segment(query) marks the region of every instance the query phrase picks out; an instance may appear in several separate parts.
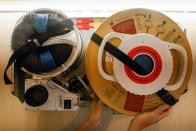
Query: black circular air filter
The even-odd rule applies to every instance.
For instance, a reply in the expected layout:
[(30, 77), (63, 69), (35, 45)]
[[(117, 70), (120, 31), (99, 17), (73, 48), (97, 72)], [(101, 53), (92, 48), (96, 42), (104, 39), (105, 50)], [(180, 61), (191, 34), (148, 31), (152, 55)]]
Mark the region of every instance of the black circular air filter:
[(141, 54), (135, 57), (137, 58), (134, 59), (136, 63), (137, 63), (147, 72), (139, 73), (138, 71), (138, 74), (143, 76), (148, 75), (151, 73), (154, 67), (154, 63), (152, 59), (149, 55), (145, 54)]
[(26, 91), (25, 96), (25, 100), (28, 105), (31, 106), (35, 107), (43, 105), (47, 100), (48, 98), (48, 92), (47, 90), (44, 86), (40, 85), (35, 85), (33, 86)]

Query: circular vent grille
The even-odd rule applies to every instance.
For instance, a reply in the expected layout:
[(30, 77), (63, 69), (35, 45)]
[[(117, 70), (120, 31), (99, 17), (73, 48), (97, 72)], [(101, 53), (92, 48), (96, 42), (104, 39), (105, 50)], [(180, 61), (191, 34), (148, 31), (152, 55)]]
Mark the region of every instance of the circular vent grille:
[(25, 100), (28, 105), (35, 107), (43, 105), (47, 100), (48, 98), (48, 92), (46, 88), (41, 85), (36, 85), (34, 86), (33, 86), (26, 91), (25, 96)]

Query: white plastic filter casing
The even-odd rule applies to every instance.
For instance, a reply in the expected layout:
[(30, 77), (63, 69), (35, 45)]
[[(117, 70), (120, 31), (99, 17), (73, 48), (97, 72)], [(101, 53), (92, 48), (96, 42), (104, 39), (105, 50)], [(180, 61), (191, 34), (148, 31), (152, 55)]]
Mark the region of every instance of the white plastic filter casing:
[[(126, 90), (132, 93), (140, 95), (147, 95), (155, 93), (163, 88), (167, 90), (175, 90), (179, 88), (183, 82), (184, 80), (187, 69), (187, 56), (186, 51), (182, 46), (171, 43), (166, 42), (161, 40), (154, 36), (149, 34), (143, 34), (145, 33), (137, 34), (133, 35), (120, 33), (112, 32), (105, 36), (103, 40), (99, 49), (98, 56), (98, 69), (101, 75), (104, 79), (112, 81), (117, 82)], [(141, 46), (147, 46), (152, 48), (158, 52), (162, 60), (162, 69), (158, 77), (153, 81), (149, 83), (145, 84), (140, 84), (133, 81), (128, 77), (124, 69), (124, 64), (116, 58), (114, 56), (113, 64), (113, 68), (114, 74), (112, 75), (107, 74), (103, 69), (102, 64), (102, 58), (105, 45), (108, 40), (112, 39), (113, 38), (119, 38), (121, 41), (120, 46), (119, 44), (118, 49), (127, 54), (133, 49), (136, 47)], [(182, 56), (184, 64), (183, 65), (182, 71), (180, 71), (180, 77), (178, 81), (172, 85), (167, 85), (171, 77), (173, 70), (173, 61), (171, 53), (172, 48), (173, 49), (179, 52)]]

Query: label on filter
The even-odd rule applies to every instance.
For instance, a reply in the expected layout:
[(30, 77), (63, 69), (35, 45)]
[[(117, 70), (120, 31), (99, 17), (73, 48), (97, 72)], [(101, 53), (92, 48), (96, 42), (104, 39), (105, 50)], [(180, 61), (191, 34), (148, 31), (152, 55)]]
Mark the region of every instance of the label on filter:
[(113, 26), (112, 27), (113, 30), (120, 33), (132, 34), (136, 34), (136, 29), (135, 24), (133, 19), (128, 19), (124, 21), (118, 23)]
[(128, 92), (126, 102), (124, 109), (125, 109), (129, 111), (140, 112), (142, 111), (145, 98), (144, 94), (143, 96), (139, 95), (131, 94), (133, 93)]

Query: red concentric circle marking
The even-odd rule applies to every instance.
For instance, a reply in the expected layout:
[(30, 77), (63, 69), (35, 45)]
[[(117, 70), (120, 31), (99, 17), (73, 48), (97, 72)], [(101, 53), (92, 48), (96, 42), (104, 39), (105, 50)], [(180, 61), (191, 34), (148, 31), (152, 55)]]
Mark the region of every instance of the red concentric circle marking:
[(151, 57), (154, 63), (154, 67), (151, 73), (145, 76), (142, 76), (138, 74), (133, 71), (128, 67), (125, 65), (124, 64), (124, 69), (126, 73), (130, 80), (131, 80), (139, 84), (146, 84), (150, 83), (156, 79), (157, 79), (162, 69), (162, 60), (158, 52), (154, 49), (148, 46), (138, 46), (131, 50), (128, 54), (129, 57), (133, 59), (137, 56), (141, 54), (145, 54)]

